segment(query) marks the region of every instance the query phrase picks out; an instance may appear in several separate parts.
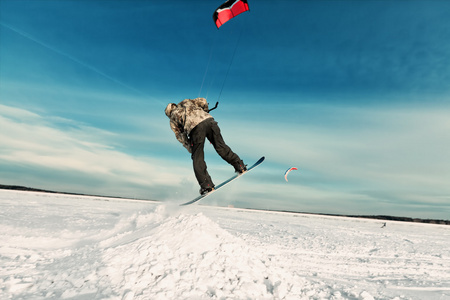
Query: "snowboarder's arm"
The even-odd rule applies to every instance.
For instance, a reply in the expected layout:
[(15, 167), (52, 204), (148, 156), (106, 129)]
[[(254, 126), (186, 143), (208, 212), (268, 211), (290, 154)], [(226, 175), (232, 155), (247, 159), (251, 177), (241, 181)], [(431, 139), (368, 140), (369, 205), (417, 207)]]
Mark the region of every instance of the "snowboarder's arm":
[(170, 124), (170, 126), (173, 132), (174, 132), (177, 139), (188, 151), (190, 153), (192, 152), (191, 145), (189, 141), (189, 139), (186, 132), (181, 128), (176, 123), (171, 121)]
[(192, 100), (196, 106), (200, 107), (202, 109), (206, 112), (208, 112), (208, 104), (206, 99), (204, 98), (197, 98)]

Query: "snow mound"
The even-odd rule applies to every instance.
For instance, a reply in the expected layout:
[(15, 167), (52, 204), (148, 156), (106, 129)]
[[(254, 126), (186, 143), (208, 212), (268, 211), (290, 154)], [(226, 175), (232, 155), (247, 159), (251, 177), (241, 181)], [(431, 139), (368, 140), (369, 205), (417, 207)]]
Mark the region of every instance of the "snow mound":
[(193, 298), (198, 299), (216, 297), (243, 299), (249, 297), (254, 299), (273, 298), (274, 288), (269, 278), (269, 271), (261, 258), (240, 239), (230, 234), (201, 213), (193, 214), (181, 214), (165, 219), (141, 237), (129, 243), (111, 247), (104, 252), (103, 260), (108, 263), (106, 274), (114, 274), (110, 279), (115, 293), (126, 299), (184, 299)]

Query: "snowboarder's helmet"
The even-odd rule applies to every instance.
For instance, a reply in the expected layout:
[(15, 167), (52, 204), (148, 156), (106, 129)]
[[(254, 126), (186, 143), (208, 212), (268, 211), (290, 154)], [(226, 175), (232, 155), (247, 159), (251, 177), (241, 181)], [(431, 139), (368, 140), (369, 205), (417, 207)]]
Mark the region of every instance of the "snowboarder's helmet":
[(176, 106), (176, 104), (174, 103), (169, 103), (166, 108), (165, 111), (166, 116), (170, 118), (170, 115), (172, 111)]

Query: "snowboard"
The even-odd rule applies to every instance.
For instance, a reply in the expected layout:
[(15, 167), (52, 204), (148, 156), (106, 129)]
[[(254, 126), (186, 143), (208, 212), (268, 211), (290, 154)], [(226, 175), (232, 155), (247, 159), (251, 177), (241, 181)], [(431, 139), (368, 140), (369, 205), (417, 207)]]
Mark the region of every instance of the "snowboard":
[(229, 183), (245, 174), (246, 174), (259, 165), (264, 161), (265, 157), (261, 157), (257, 162), (248, 168), (246, 169), (248, 170), (240, 174), (236, 174), (227, 180), (223, 182), (216, 186), (215, 187), (212, 191), (199, 196), (192, 200), (182, 204), (180, 204), (180, 206), (184, 206), (192, 204), (210, 195), (215, 192), (222, 187)]

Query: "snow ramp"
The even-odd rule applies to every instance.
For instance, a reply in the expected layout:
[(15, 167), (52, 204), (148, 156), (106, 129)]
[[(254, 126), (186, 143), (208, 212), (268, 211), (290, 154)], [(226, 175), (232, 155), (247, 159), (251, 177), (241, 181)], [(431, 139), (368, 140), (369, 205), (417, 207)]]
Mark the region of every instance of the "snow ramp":
[[(280, 290), (280, 281), (273, 278), (271, 272), (265, 264), (265, 259), (260, 257), (240, 239), (232, 235), (201, 213), (194, 214), (181, 214), (169, 217), (139, 216), (138, 219), (148, 218), (150, 222), (136, 220), (136, 224), (140, 223), (141, 227), (125, 234), (120, 234), (101, 243), (108, 248), (104, 251), (103, 260), (107, 266), (103, 274), (108, 274), (113, 293), (124, 299), (237, 299), (267, 299), (282, 298), (284, 292)], [(164, 214), (160, 206), (154, 214)], [(152, 221), (160, 219), (156, 224)]]

